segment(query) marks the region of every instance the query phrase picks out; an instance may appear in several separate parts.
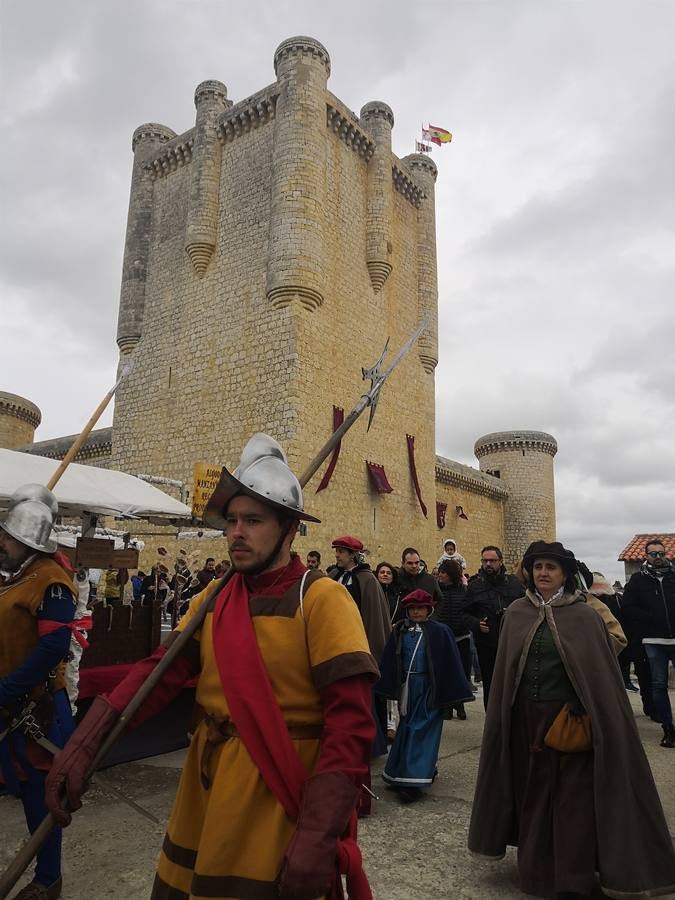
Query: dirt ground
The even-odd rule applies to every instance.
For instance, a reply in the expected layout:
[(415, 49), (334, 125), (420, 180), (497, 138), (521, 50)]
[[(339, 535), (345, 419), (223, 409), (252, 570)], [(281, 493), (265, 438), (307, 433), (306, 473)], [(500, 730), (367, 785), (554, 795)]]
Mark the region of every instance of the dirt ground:
[[(445, 723), (437, 781), (422, 802), (401, 806), (394, 793), (380, 783), (381, 764), (373, 770), (373, 786), (379, 797), (371, 818), (360, 822), (360, 841), (375, 900), (444, 900), (449, 897), (458, 900), (516, 900), (523, 897), (518, 888), (514, 852), (500, 863), (482, 863), (467, 854), (466, 839), (484, 718), (481, 699), (467, 707), (468, 717), (464, 722), (453, 720)], [(155, 825), (123, 804), (101, 786), (93, 787), (70, 828), (64, 833), (64, 900), (148, 900), (154, 868), (181, 768), (184, 750), (107, 770), (103, 777), (157, 817), (161, 824)], [(637, 695), (629, 695), (671, 830), (675, 835), (675, 751), (659, 748), (660, 727), (643, 716)], [(0, 799), (0, 866), (5, 867), (26, 836), (20, 803), (4, 795)]]

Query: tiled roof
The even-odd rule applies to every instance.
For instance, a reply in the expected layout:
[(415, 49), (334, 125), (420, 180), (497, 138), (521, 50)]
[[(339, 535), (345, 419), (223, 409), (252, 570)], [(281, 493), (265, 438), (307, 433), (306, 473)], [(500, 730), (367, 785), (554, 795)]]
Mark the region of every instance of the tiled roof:
[(675, 559), (675, 534), (671, 533), (662, 533), (660, 534), (638, 534), (634, 536), (618, 557), (618, 561), (631, 562), (643, 561), (645, 558), (645, 545), (648, 540), (654, 539), (658, 539), (663, 542), (666, 552), (667, 559)]

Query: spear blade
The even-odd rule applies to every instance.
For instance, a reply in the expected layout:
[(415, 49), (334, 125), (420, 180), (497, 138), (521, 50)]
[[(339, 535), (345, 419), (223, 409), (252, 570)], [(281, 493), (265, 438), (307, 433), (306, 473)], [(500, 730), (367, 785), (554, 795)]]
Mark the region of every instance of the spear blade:
[[(299, 480), (303, 489), (325, 460), (329, 457), (333, 450), (339, 443), (344, 435), (352, 426), (366, 408), (377, 402), (381, 388), (389, 376), (415, 344), (422, 332), (428, 326), (428, 319), (426, 316), (417, 329), (402, 346), (385, 370), (377, 375), (370, 388), (360, 399), (341, 425), (330, 437), (302, 474)], [(384, 352), (380, 359), (373, 369), (377, 368), (383, 360)]]

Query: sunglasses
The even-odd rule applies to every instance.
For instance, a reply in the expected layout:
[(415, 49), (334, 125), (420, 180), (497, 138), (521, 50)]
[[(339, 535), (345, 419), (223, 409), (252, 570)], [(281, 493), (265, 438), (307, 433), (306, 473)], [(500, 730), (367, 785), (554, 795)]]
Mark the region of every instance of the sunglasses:
[(652, 558), (665, 558), (667, 552), (663, 551), (649, 551), (646, 555)]

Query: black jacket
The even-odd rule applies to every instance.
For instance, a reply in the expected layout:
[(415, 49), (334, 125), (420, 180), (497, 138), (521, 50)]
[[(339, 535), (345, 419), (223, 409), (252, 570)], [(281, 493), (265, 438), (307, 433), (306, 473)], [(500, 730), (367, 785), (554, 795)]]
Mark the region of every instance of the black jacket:
[(515, 600), (525, 595), (525, 588), (515, 576), (507, 574), (503, 566), (495, 575), (484, 573), (482, 570), (470, 578), (467, 588), (467, 611), (480, 620), (486, 619), (490, 629), (488, 633), (478, 632), (475, 637), (479, 643), (485, 646), (497, 646), (502, 616), (506, 608)]
[(429, 593), (438, 604), (442, 599), (440, 590), (437, 580), (430, 574), (425, 572), (412, 575), (408, 573), (401, 567), (397, 573), (397, 586), (399, 590), (402, 598), (406, 596), (415, 590), (421, 589)]
[(665, 576), (660, 579), (648, 572), (645, 566), (640, 571), (632, 575), (624, 590), (622, 608), (623, 618), (632, 636), (636, 638), (675, 638), (675, 571), (672, 565)]
[(466, 588), (462, 585), (456, 587), (439, 583), (442, 599), (435, 609), (434, 614), (434, 620), (446, 625), (450, 628), (456, 638), (463, 636), (478, 629), (479, 621), (476, 617), (468, 614), (466, 610), (468, 602)]
[(387, 585), (381, 584), (382, 589), (389, 606), (390, 618), (392, 625), (406, 617), (405, 611), (400, 604), (400, 600), (402, 596), (400, 588), (396, 582)]

